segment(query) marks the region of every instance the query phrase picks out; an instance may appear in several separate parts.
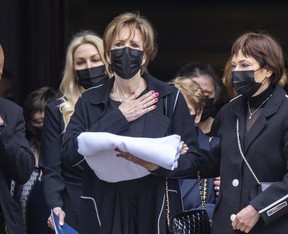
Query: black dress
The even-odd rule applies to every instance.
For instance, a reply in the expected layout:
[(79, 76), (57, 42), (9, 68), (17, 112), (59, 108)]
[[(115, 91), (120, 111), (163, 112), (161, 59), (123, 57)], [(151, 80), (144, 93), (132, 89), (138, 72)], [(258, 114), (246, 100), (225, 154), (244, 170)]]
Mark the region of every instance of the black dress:
[[(140, 182), (137, 178), (136, 180), (124, 181), (119, 183), (115, 183), (114, 191), (109, 191), (115, 194), (111, 196), (114, 196), (114, 207), (112, 231), (111, 233), (115, 234), (138, 233), (138, 220), (137, 216), (141, 213), (141, 209), (140, 198), (142, 193), (144, 192)], [(121, 135), (128, 136), (143, 136), (143, 133), (145, 117), (132, 122), (127, 130), (121, 133)], [(118, 108), (121, 103), (110, 99), (108, 106), (108, 112)], [(141, 178), (140, 180), (145, 180), (145, 178)]]

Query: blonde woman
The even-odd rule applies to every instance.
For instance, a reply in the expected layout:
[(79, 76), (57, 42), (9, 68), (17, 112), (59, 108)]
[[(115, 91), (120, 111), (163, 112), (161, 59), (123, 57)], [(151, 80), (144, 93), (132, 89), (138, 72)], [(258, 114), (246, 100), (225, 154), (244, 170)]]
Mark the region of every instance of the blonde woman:
[[(84, 31), (75, 35), (68, 46), (67, 50), (65, 67), (62, 81), (60, 85), (60, 90), (63, 96), (45, 107), (45, 116), (42, 136), (40, 165), (44, 168), (43, 179), (45, 199), (49, 207), (58, 215), (60, 224), (64, 224), (64, 218), (67, 223), (77, 230), (78, 228), (78, 218), (80, 197), (82, 165), (81, 163), (72, 168), (65, 167), (62, 162), (60, 150), (62, 135), (74, 111), (74, 107), (80, 95), (87, 89), (96, 89), (101, 86), (109, 77), (106, 71), (106, 65), (104, 61), (103, 43), (100, 37), (89, 31)], [(53, 223), (51, 217), (48, 220), (48, 225), (53, 229)]]

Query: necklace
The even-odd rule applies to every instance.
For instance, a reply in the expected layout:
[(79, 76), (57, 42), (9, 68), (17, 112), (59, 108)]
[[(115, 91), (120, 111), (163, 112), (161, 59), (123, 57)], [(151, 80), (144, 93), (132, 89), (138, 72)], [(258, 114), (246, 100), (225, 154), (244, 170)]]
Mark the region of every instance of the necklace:
[[(120, 103), (122, 103), (134, 94), (139, 87), (141, 83), (141, 79), (140, 79), (138, 84), (134, 90), (132, 91), (130, 95), (122, 100), (118, 87), (116, 89), (116, 90)], [(122, 90), (121, 92), (123, 97), (124, 97)], [(119, 86), (118, 84), (117, 82), (117, 86)]]
[(248, 100), (247, 102), (248, 107), (249, 115), (248, 119), (250, 120), (255, 113), (267, 102), (272, 95), (272, 94), (266, 98), (258, 107), (259, 108), (256, 108), (252, 113), (251, 110), (250, 105)]

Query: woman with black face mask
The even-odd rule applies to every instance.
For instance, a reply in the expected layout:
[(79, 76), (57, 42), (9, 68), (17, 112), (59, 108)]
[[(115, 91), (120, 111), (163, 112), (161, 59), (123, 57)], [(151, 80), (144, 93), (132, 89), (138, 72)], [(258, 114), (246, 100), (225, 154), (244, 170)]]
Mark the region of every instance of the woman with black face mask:
[[(135, 233), (142, 234), (152, 233), (167, 234), (165, 199), (165, 177), (172, 177), (173, 173), (183, 176), (195, 171), (201, 157), (198, 147), (195, 129), (186, 127), (194, 124), (183, 96), (176, 88), (155, 78), (146, 72), (146, 68), (154, 48), (154, 40), (153, 29), (148, 21), (142, 16), (132, 13), (124, 13), (113, 19), (106, 28), (103, 38), (106, 58), (109, 64), (109, 69), (113, 72), (114, 76), (98, 90), (91, 89), (82, 94), (64, 134), (62, 147), (63, 159), (67, 165), (73, 166), (84, 160), (84, 156), (78, 153), (78, 137), (81, 133), (106, 132), (122, 136), (153, 138), (163, 137), (169, 134), (179, 134), (184, 142), (188, 145), (189, 149), (185, 156), (179, 158), (177, 168), (173, 171), (162, 168), (156, 165), (142, 160), (135, 155), (115, 149), (111, 156), (129, 162), (127, 170), (136, 164), (149, 173), (134, 179), (115, 182), (107, 182), (104, 177), (99, 178), (90, 167), (86, 167), (83, 173), (83, 180), (82, 199), (80, 213), (80, 233), (91, 234), (99, 233), (120, 234)], [(169, 178), (170, 209), (172, 214), (182, 209), (178, 180)]]
[[(242, 35), (233, 43), (231, 54), (232, 82), (233, 86), (240, 95), (231, 100), (216, 117), (216, 121), (212, 133), (221, 137), (221, 144), (219, 150), (219, 156), (221, 181), (220, 194), (216, 205), (212, 229), (212, 233), (244, 233), (266, 234), (275, 233), (282, 234), (287, 233), (288, 227), (287, 219), (288, 211), (288, 113), (288, 100), (285, 92), (278, 83), (285, 73), (282, 49), (277, 41), (268, 34), (251, 32)], [(265, 189), (259, 185), (267, 185)], [(208, 172), (210, 176), (216, 175)]]
[(180, 68), (177, 74), (178, 76), (192, 79), (198, 83), (202, 89), (205, 97), (205, 103), (200, 122), (198, 124), (199, 128), (207, 135), (209, 135), (214, 119), (219, 109), (228, 101), (226, 91), (218, 76), (214, 70), (209, 64), (193, 63), (189, 63)]
[[(44, 170), (42, 179), (43, 181), (45, 198), (49, 208), (53, 210), (59, 218), (60, 225), (66, 222), (75, 229), (78, 230), (79, 220), (80, 198), (82, 179), (83, 162), (72, 168), (65, 166), (62, 161), (61, 148), (61, 141), (63, 133), (74, 111), (75, 104), (80, 96), (85, 90), (90, 89), (97, 91), (109, 78), (104, 57), (103, 42), (101, 38), (91, 31), (81, 31), (74, 36), (69, 44), (67, 49), (65, 67), (62, 81), (60, 85), (60, 89), (62, 97), (48, 104), (45, 109), (45, 115), (44, 124), (42, 132), (42, 138), (40, 164)], [(48, 226), (54, 230), (51, 216), (48, 218)]]

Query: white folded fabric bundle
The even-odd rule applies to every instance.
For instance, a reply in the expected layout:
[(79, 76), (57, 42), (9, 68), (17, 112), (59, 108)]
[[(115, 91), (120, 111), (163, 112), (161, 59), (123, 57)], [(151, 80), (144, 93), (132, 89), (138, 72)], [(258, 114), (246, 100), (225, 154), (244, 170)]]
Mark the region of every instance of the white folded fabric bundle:
[(151, 138), (133, 137), (121, 136), (104, 132), (83, 132), (78, 137), (78, 152), (83, 155), (88, 164), (98, 177), (102, 180), (109, 182), (116, 182), (140, 178), (151, 173), (145, 168), (128, 160), (116, 156), (115, 147), (125, 152), (128, 152), (137, 157), (165, 168), (171, 170), (177, 167), (181, 148), (182, 147), (181, 140), (179, 135), (172, 135), (160, 138)]

